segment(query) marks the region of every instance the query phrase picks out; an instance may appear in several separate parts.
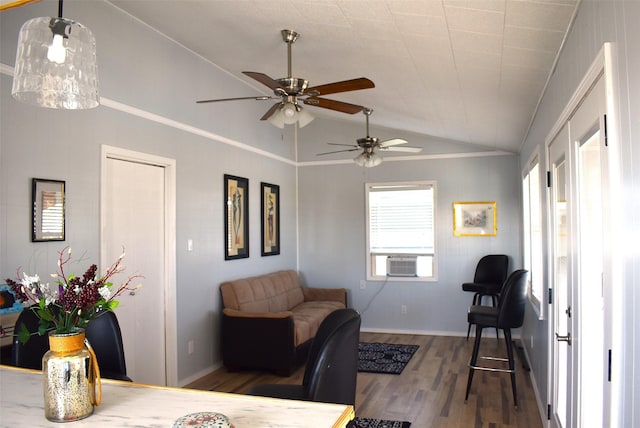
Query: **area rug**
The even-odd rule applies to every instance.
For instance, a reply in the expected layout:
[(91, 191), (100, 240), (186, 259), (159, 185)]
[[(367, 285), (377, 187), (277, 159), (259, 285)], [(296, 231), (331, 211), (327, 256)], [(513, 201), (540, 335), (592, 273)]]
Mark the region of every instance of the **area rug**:
[(355, 423), (350, 426), (353, 428), (408, 428), (412, 425), (410, 422), (402, 421), (382, 420), (378, 419), (364, 418), (357, 417), (352, 421)]
[(412, 345), (383, 343), (373, 342), (375, 343), (359, 342), (359, 355), (358, 372), (380, 373), (393, 374), (400, 374), (419, 347), (418, 345)]

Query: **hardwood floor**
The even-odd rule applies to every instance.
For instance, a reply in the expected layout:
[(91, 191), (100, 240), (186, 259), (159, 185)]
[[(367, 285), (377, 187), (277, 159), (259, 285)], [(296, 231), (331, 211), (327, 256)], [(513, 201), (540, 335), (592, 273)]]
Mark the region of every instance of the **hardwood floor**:
[[(356, 401), (356, 415), (364, 417), (410, 421), (413, 428), (436, 427), (495, 427), (542, 428), (542, 423), (537, 407), (529, 373), (523, 369), (520, 359), (516, 355), (516, 367), (519, 407), (513, 407), (510, 379), (507, 373), (476, 371), (468, 402), (464, 401), (468, 371), (468, 365), (474, 340), (458, 337), (363, 333), (359, 339), (364, 342), (383, 342), (420, 345), (420, 347), (400, 376), (359, 372)], [(186, 386), (191, 388), (244, 394), (253, 384), (268, 383), (301, 383), (304, 370), (302, 366), (292, 376), (285, 378), (270, 373), (249, 371), (230, 373), (222, 368)], [(482, 340), (481, 355), (506, 355), (503, 337), (499, 342), (487, 331)]]

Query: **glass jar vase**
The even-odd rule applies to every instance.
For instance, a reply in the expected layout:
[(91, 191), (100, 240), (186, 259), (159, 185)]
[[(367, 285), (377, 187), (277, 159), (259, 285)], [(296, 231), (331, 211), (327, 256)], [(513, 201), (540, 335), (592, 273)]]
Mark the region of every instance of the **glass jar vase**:
[(86, 418), (92, 414), (96, 403), (95, 391), (96, 379), (99, 383), (99, 373), (96, 374), (94, 361), (90, 352), (85, 346), (85, 332), (82, 330), (76, 333), (61, 334), (49, 333), (49, 339), (50, 349), (43, 357), (44, 408), (45, 416), (48, 420), (56, 422), (68, 422)]

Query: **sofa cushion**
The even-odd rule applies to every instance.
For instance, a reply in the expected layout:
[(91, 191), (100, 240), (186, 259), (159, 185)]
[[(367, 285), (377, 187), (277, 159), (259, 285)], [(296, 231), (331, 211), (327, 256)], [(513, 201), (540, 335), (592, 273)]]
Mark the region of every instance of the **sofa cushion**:
[(338, 309), (345, 309), (345, 304), (335, 301), (312, 301), (310, 302), (305, 302), (297, 306), (292, 309), (295, 333), (295, 346), (298, 346), (313, 338), (317, 331), (319, 326), (326, 316)]
[(254, 277), (225, 282), (220, 286), (224, 307), (246, 312), (277, 312), (290, 310), (303, 302), (304, 298), (302, 290), (298, 280), (298, 274), (292, 270), (287, 270)]

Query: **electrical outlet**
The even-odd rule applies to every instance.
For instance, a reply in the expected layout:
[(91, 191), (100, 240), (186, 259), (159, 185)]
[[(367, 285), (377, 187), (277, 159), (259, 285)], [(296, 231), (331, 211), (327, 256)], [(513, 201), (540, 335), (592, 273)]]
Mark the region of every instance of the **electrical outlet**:
[(366, 281), (364, 280), (360, 280), (360, 289), (366, 289)]
[(401, 305), (401, 313), (402, 315), (406, 315), (407, 313), (407, 306), (405, 305)]
[(194, 353), (195, 351), (195, 344), (194, 340), (190, 340), (189, 342), (188, 340), (188, 354), (190, 355)]

